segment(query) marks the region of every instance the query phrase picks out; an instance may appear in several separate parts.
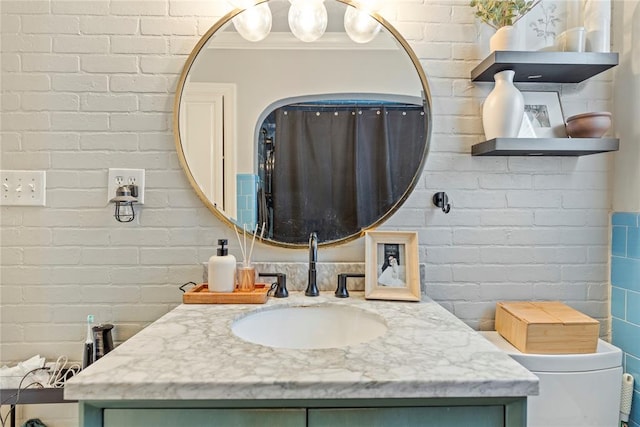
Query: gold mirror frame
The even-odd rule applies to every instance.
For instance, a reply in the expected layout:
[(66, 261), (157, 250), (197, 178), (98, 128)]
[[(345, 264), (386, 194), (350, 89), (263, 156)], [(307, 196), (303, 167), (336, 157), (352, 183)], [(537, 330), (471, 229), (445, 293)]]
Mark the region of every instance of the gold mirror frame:
[[(424, 105), (426, 113), (427, 128), (426, 139), (418, 171), (405, 192), (390, 210), (367, 228), (340, 239), (320, 243), (319, 247), (328, 247), (335, 246), (349, 242), (364, 236), (365, 232), (376, 228), (392, 216), (403, 204), (412, 192), (422, 174), (429, 149), (432, 130), (432, 114), (431, 95), (426, 75), (415, 53), (408, 43), (390, 23), (377, 13), (372, 13), (371, 16), (381, 24), (400, 44), (409, 57), (419, 77), (422, 87)], [(182, 70), (176, 89), (173, 114), (173, 126), (174, 140), (180, 164), (187, 177), (190, 184), (199, 198), (212, 213), (225, 224), (243, 234), (244, 230), (219, 211), (205, 195), (195, 180), (187, 163), (180, 136), (179, 118), (180, 104), (187, 76), (197, 56), (212, 36), (244, 9), (234, 9), (218, 20), (201, 38), (190, 53)], [(278, 247), (300, 249), (309, 247), (305, 244), (294, 244), (275, 241), (262, 238), (262, 243)], [(356, 2), (351, 0), (333, 0), (351, 7), (357, 7)], [(256, 4), (268, 2), (269, 0), (256, 1)]]

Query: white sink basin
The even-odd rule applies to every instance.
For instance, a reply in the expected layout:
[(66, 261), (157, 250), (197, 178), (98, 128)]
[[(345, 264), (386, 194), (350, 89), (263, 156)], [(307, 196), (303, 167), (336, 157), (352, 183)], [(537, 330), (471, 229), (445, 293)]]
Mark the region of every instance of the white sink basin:
[(262, 345), (276, 348), (309, 349), (337, 348), (367, 342), (385, 334), (387, 326), (383, 318), (377, 315), (354, 307), (335, 305), (285, 307), (255, 312), (250, 314), (235, 321), (232, 326), (233, 333), (243, 340)]

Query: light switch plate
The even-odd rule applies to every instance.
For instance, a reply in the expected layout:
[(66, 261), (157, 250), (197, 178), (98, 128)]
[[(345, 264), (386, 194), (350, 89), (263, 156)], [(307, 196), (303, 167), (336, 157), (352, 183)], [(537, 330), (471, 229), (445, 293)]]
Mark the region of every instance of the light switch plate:
[(116, 191), (119, 186), (134, 184), (138, 186), (138, 198), (137, 204), (144, 204), (145, 171), (144, 169), (123, 169), (109, 168), (108, 173), (108, 182), (107, 201), (109, 202), (116, 195)]
[(0, 170), (0, 205), (5, 206), (45, 206), (46, 200), (46, 175), (45, 171), (18, 170)]

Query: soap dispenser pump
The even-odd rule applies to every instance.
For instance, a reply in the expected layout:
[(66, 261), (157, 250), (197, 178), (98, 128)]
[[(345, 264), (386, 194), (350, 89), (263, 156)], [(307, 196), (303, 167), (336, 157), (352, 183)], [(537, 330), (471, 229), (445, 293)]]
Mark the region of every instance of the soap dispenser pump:
[(229, 293), (234, 291), (235, 287), (235, 281), (236, 259), (233, 255), (228, 255), (228, 250), (225, 246), (229, 243), (226, 239), (219, 239), (218, 242), (219, 247), (217, 250), (217, 255), (211, 256), (208, 263), (208, 288), (209, 292), (222, 292)]

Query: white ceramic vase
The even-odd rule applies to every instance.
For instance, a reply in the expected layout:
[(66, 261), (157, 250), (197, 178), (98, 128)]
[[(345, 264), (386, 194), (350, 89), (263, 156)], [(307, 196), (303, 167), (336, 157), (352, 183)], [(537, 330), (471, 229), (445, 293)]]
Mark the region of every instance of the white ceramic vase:
[(497, 30), (495, 34), (490, 38), (490, 51), (515, 51), (520, 50), (520, 39), (519, 34), (516, 29), (512, 26), (503, 26)]
[(586, 50), (592, 52), (610, 52), (611, 13), (611, 4), (610, 0), (584, 0), (584, 25), (586, 28)]
[(496, 73), (494, 76), (495, 84), (494, 88), (489, 94), (484, 102), (482, 118), (485, 135), (487, 140), (500, 137), (509, 138), (513, 138), (517, 137), (522, 123), (524, 112), (524, 99), (522, 93), (514, 86), (513, 81), (515, 73), (513, 70), (506, 70)]

